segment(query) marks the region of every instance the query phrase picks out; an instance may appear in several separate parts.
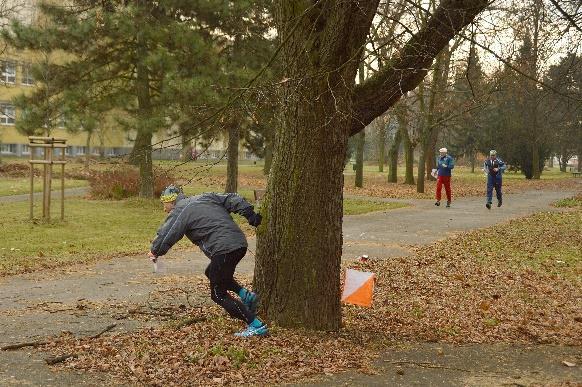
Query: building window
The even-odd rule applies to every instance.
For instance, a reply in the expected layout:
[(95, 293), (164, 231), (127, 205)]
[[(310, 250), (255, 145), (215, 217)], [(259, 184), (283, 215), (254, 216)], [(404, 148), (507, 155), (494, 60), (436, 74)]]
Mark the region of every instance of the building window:
[(30, 150), (29, 145), (25, 144), (22, 144), (21, 147), (21, 153), (24, 154), (30, 154)]
[(15, 109), (13, 105), (5, 103), (0, 103), (0, 124), (9, 125), (14, 125), (15, 121)]
[(6, 83), (13, 84), (16, 82), (16, 66), (15, 62), (5, 61), (0, 62), (0, 63), (2, 74), (2, 81)]
[(15, 154), (16, 152), (16, 144), (2, 144), (0, 147), (0, 153), (5, 154)]
[(31, 72), (31, 65), (27, 64), (29, 65), (23, 65), (22, 68), (22, 78), (21, 83), (24, 85), (33, 86), (35, 82), (33, 76)]

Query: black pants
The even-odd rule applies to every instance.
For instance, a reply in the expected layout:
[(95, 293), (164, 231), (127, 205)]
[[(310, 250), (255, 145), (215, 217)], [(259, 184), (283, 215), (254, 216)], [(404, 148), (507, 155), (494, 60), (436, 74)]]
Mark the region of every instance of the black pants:
[(211, 262), (205, 270), (205, 274), (209, 278), (210, 282), (211, 297), (213, 301), (224, 308), (231, 317), (245, 321), (248, 325), (255, 319), (255, 315), (250, 312), (247, 307), (238, 300), (228, 294), (229, 290), (238, 294), (242, 287), (238, 284), (234, 278), (234, 272), (237, 265), (246, 253), (247, 248), (242, 248), (229, 253), (211, 257)]

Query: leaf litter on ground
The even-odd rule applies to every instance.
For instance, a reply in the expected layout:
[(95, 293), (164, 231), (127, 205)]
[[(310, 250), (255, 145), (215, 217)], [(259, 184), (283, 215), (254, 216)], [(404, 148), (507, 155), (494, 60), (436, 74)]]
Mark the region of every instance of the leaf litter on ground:
[[(338, 373), (350, 368), (374, 374), (373, 362), (380, 351), (401, 342), (509, 343), (582, 345), (582, 290), (582, 241), (579, 234), (582, 223), (582, 210), (559, 213), (540, 213), (483, 229), (468, 232), (416, 249), (414, 256), (351, 262), (343, 266), (377, 273), (377, 281), (372, 308), (344, 306), (342, 310), (344, 326), (340, 332), (318, 332), (285, 329), (273, 326), (269, 337), (241, 340), (232, 334), (243, 327), (231, 319), (217, 306), (209, 302), (193, 305), (180, 301), (185, 307), (168, 306), (174, 316), (131, 316), (127, 318), (146, 318), (159, 324), (130, 333), (114, 334), (93, 339), (64, 336), (42, 348), (56, 355), (78, 354), (59, 367), (106, 373), (114, 378), (155, 386), (181, 385), (186, 381), (193, 385), (260, 385), (304, 380), (317, 375)], [(204, 295), (209, 291), (206, 278), (182, 276), (157, 279), (160, 290), (154, 303), (161, 306), (185, 292)], [(204, 317), (203, 321), (177, 328), (176, 322), (197, 316)], [(251, 278), (238, 278), (248, 286)]]

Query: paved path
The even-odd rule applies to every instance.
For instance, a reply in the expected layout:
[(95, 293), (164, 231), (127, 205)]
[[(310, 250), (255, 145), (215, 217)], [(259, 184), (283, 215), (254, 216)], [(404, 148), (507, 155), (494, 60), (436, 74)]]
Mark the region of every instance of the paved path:
[[(16, 195), (0, 196), (0, 203), (5, 202), (19, 202), (28, 201), (30, 197), (30, 194), (22, 194), (20, 195)], [(65, 189), (65, 197), (84, 196), (88, 191), (88, 187), (78, 187), (76, 188), (69, 188)], [(61, 191), (60, 190), (51, 190), (51, 198), (54, 200), (60, 200)], [(34, 192), (34, 201), (42, 200), (42, 192)]]
[[(11, 343), (35, 340), (69, 331), (76, 335), (88, 335), (96, 333), (112, 322), (118, 322), (117, 331), (134, 329), (144, 324), (135, 321), (125, 320), (115, 321), (114, 316), (97, 308), (84, 309), (78, 306), (86, 302), (97, 304), (145, 304), (148, 294), (156, 287), (151, 283), (155, 275), (144, 257), (124, 257), (91, 264), (58, 270), (39, 272), (0, 279), (0, 346)], [(480, 228), (543, 210), (556, 210), (549, 205), (556, 200), (570, 196), (575, 192), (531, 191), (522, 194), (506, 195), (504, 207), (487, 210), (481, 198), (465, 198), (454, 201), (453, 208), (435, 207), (431, 200), (410, 200), (412, 207), (348, 217), (344, 221), (344, 259), (352, 259), (361, 254), (366, 254), (378, 258), (387, 258), (409, 254), (409, 246), (426, 244), (461, 231)], [(41, 355), (29, 349), (11, 352), (0, 352), (0, 385), (35, 385), (54, 386), (87, 384), (100, 385), (99, 377), (95, 375), (77, 374), (70, 372), (52, 372), (42, 361)], [(202, 274), (208, 259), (194, 249), (190, 251), (180, 251), (169, 254), (166, 259), (168, 274), (186, 275)], [(253, 257), (250, 253), (237, 268), (240, 273), (252, 274), (254, 264)], [(200, 294), (200, 302), (209, 302), (209, 297)], [(255, 242), (253, 238), (249, 242), (251, 251), (255, 251)]]

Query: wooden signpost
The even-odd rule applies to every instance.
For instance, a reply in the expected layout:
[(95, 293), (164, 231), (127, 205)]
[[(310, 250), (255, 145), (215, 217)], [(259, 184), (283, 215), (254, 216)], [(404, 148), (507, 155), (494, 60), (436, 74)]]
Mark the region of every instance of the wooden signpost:
[[(64, 220), (64, 186), (65, 173), (64, 175), (66, 160), (65, 162), (66, 139), (46, 137), (29, 136), (30, 166), (30, 219), (33, 220), (34, 190), (34, 165), (39, 164), (43, 165), (43, 218), (48, 221), (50, 217), (51, 187), (52, 179), (52, 169), (54, 164), (61, 165), (61, 220)], [(37, 148), (43, 149), (44, 159), (35, 159), (35, 152)], [(60, 160), (55, 160), (55, 149), (60, 149)]]

